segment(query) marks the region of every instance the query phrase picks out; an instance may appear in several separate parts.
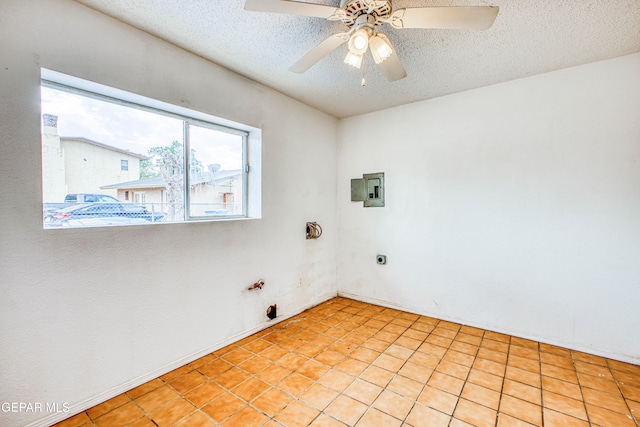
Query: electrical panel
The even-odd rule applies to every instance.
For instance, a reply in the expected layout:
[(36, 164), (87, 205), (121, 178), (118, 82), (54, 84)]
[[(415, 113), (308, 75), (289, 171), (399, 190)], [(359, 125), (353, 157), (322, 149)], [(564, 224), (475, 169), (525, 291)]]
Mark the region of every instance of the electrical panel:
[(363, 174), (363, 178), (353, 179), (351, 181), (351, 201), (363, 201), (363, 207), (385, 207), (384, 194), (384, 173), (373, 173), (371, 174)]

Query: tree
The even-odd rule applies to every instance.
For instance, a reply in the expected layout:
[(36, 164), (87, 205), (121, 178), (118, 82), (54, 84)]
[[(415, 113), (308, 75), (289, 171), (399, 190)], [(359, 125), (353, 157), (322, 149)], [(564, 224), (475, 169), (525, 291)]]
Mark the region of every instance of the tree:
[(153, 158), (147, 160), (141, 160), (139, 166), (140, 164), (140, 179), (150, 178), (160, 176), (159, 169), (157, 163), (157, 159)]
[[(163, 146), (153, 147), (148, 150), (149, 160), (144, 160), (140, 162), (140, 178), (162, 177), (166, 188), (166, 201), (168, 205), (168, 209), (166, 217), (168, 221), (177, 220), (182, 220), (184, 216), (184, 164), (183, 145), (178, 141), (174, 141), (168, 146)], [(195, 157), (195, 150), (192, 149), (190, 155), (191, 166), (190, 168), (191, 174), (203, 172), (203, 167), (202, 162)]]
[[(171, 145), (162, 147), (160, 146), (152, 148), (148, 150), (149, 160), (144, 160), (140, 161), (140, 179), (149, 178), (161, 176), (160, 166), (163, 162), (164, 157), (166, 152), (169, 151), (173, 154), (182, 153), (182, 144), (178, 141), (173, 141)], [(202, 162), (196, 158), (194, 148), (191, 151), (191, 173), (199, 173), (204, 170)]]

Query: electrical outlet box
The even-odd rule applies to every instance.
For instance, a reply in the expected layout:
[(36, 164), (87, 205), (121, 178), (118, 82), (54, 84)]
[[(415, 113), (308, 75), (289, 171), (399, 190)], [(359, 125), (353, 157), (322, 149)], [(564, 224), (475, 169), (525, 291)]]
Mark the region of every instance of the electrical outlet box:
[(371, 174), (363, 174), (363, 178), (355, 179), (351, 179), (351, 201), (363, 201), (363, 207), (385, 207), (384, 188), (384, 173), (373, 173)]
[(273, 318), (274, 320), (277, 316), (277, 305), (274, 304), (274, 305), (269, 306), (266, 311), (267, 317), (272, 320)]

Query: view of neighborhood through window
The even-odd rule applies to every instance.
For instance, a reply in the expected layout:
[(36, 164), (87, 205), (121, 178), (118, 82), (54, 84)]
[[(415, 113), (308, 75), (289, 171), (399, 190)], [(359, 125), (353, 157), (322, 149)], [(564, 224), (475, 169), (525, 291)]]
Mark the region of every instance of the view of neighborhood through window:
[(123, 225), (239, 217), (246, 216), (246, 132), (127, 103), (43, 81), (41, 90), (42, 136), (43, 218), (45, 228)]

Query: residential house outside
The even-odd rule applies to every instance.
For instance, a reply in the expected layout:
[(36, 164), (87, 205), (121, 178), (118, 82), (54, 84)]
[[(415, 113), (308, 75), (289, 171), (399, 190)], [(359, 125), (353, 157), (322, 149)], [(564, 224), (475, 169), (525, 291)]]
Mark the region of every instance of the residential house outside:
[[(170, 210), (167, 186), (161, 176), (144, 178), (140, 178), (141, 169), (140, 162), (151, 157), (135, 153), (82, 137), (59, 137), (56, 116), (44, 113), (43, 118), (42, 148), (43, 170), (43, 203), (48, 204), (62, 203), (67, 194), (76, 193), (106, 194), (115, 197), (122, 202), (143, 205), (151, 212), (167, 214)], [(215, 215), (241, 215), (243, 202), (243, 170), (219, 170), (220, 165), (210, 165), (207, 171), (192, 174), (190, 178), (189, 215), (193, 217)]]
[(67, 193), (92, 193), (107, 194), (118, 198), (117, 191), (101, 188), (109, 183), (127, 181), (138, 179), (140, 175), (140, 161), (148, 159), (148, 156), (135, 153), (85, 138), (81, 137), (60, 137), (57, 128), (57, 117), (44, 113), (43, 118), (42, 155), (43, 183), (43, 202), (48, 203), (63, 202)]
[[(243, 187), (242, 182), (242, 170), (220, 170), (215, 172), (203, 172), (193, 174), (190, 179), (190, 216), (219, 215), (221, 214), (236, 215), (242, 214)], [(115, 191), (119, 200), (126, 202), (132, 202), (145, 205), (150, 212), (168, 212), (169, 208), (167, 200), (167, 190), (162, 177), (159, 176), (112, 184), (101, 187), (101, 191)]]

